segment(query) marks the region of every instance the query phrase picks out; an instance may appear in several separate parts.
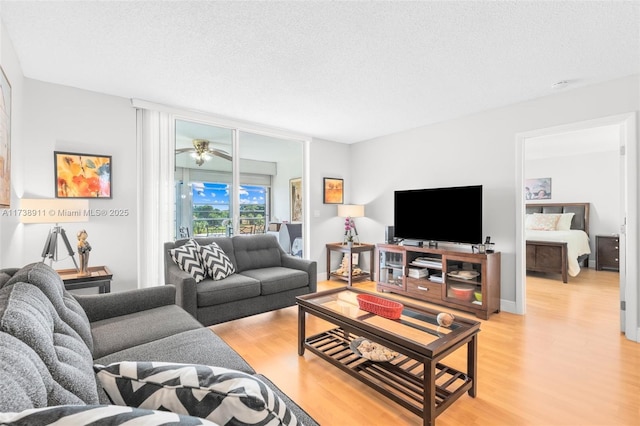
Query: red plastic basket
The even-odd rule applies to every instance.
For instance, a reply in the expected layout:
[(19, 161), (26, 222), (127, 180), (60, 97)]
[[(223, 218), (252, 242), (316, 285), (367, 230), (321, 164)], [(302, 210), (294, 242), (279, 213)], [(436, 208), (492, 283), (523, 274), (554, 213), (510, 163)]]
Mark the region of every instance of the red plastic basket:
[(401, 303), (378, 297), (373, 295), (363, 294), (359, 294), (357, 297), (360, 309), (364, 310), (389, 319), (399, 319), (402, 313), (403, 307)]

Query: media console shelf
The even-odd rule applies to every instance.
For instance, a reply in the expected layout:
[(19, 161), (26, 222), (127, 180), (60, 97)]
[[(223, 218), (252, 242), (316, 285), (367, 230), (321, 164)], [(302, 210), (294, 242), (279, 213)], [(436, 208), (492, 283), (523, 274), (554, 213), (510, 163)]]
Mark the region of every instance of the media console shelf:
[(492, 313), (500, 312), (500, 282), (501, 256), (499, 252), (481, 254), (468, 252), (464, 249), (442, 249), (426, 247), (402, 246), (387, 244), (377, 244), (376, 248), (377, 256), (377, 291), (390, 292), (436, 304), (442, 305), (463, 311), (474, 313), (477, 317), (487, 320)]

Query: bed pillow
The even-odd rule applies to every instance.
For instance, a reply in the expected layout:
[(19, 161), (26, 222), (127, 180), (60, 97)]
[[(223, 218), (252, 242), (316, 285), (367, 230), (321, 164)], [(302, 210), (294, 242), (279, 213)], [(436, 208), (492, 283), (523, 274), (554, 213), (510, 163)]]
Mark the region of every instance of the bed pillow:
[(206, 272), (202, 265), (197, 243), (193, 240), (190, 240), (186, 243), (179, 247), (169, 250), (171, 257), (180, 268), (182, 270), (190, 274), (194, 279), (197, 284), (199, 282), (206, 278)]
[(556, 230), (556, 226), (560, 217), (560, 214), (546, 214), (534, 213), (532, 219), (526, 223), (526, 229), (533, 230), (538, 230), (551, 231)]
[(556, 230), (563, 231), (567, 231), (571, 229), (571, 224), (573, 217), (576, 213), (564, 213), (560, 215), (560, 216), (556, 226)]
[(525, 217), (525, 229), (527, 230), (531, 230), (533, 225), (533, 221), (534, 219), (533, 214), (526, 214)]
[(201, 417), (222, 425), (300, 425), (296, 417), (279, 396), (262, 381), (246, 373), (226, 368), (200, 365), (157, 362), (119, 362), (106, 366), (94, 365), (94, 369), (107, 395), (113, 404), (144, 408), (152, 410), (164, 409), (176, 413)]
[(214, 280), (221, 280), (235, 273), (235, 267), (229, 258), (221, 248), (214, 242), (213, 242), (205, 246), (199, 246), (198, 249), (202, 264), (208, 275)]
[(205, 419), (177, 414), (165, 411), (159, 411), (111, 405), (61, 405), (27, 410), (16, 413), (0, 413), (0, 424), (31, 425), (72, 424), (77, 426), (88, 425), (106, 424), (110, 425), (133, 424), (148, 425), (148, 426), (173, 424), (186, 425), (203, 425), (216, 426), (216, 424)]

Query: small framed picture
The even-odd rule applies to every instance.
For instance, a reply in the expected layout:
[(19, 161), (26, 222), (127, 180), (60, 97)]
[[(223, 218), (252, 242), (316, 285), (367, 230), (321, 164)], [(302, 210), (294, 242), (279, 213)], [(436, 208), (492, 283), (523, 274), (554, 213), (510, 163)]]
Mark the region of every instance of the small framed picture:
[(344, 188), (343, 179), (335, 178), (323, 178), (323, 204), (343, 204), (344, 200)]
[[(352, 265), (355, 266), (353, 267), (358, 266), (359, 260), (359, 253), (353, 253), (351, 254), (352, 258)], [(348, 262), (348, 254), (344, 254), (343, 259), (344, 262)]]
[(295, 178), (290, 180), (290, 218), (291, 222), (295, 223), (303, 221), (303, 210), (302, 187), (302, 178)]
[(524, 192), (526, 200), (536, 200), (551, 199), (551, 178), (537, 178), (533, 179), (525, 179), (525, 185)]
[(54, 151), (55, 190), (56, 198), (112, 198), (111, 186), (112, 186), (111, 172), (112, 164), (112, 157), (107, 155), (101, 155), (77, 153)]

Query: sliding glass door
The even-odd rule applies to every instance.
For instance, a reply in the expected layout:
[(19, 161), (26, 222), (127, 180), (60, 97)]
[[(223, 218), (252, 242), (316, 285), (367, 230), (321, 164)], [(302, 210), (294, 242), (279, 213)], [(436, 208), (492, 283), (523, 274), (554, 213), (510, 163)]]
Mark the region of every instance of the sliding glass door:
[(227, 128), (206, 123), (176, 119), (175, 124), (175, 238), (195, 236), (215, 236), (266, 233), (270, 222), (288, 221), (289, 201), (288, 193), (289, 179), (302, 174), (303, 142), (276, 138), (233, 128)]
[(233, 194), (233, 165), (235, 130), (186, 120), (175, 120), (175, 172), (174, 177), (176, 194), (175, 223), (176, 238), (195, 236), (220, 235), (229, 235), (232, 226), (233, 210), (235, 205)]

